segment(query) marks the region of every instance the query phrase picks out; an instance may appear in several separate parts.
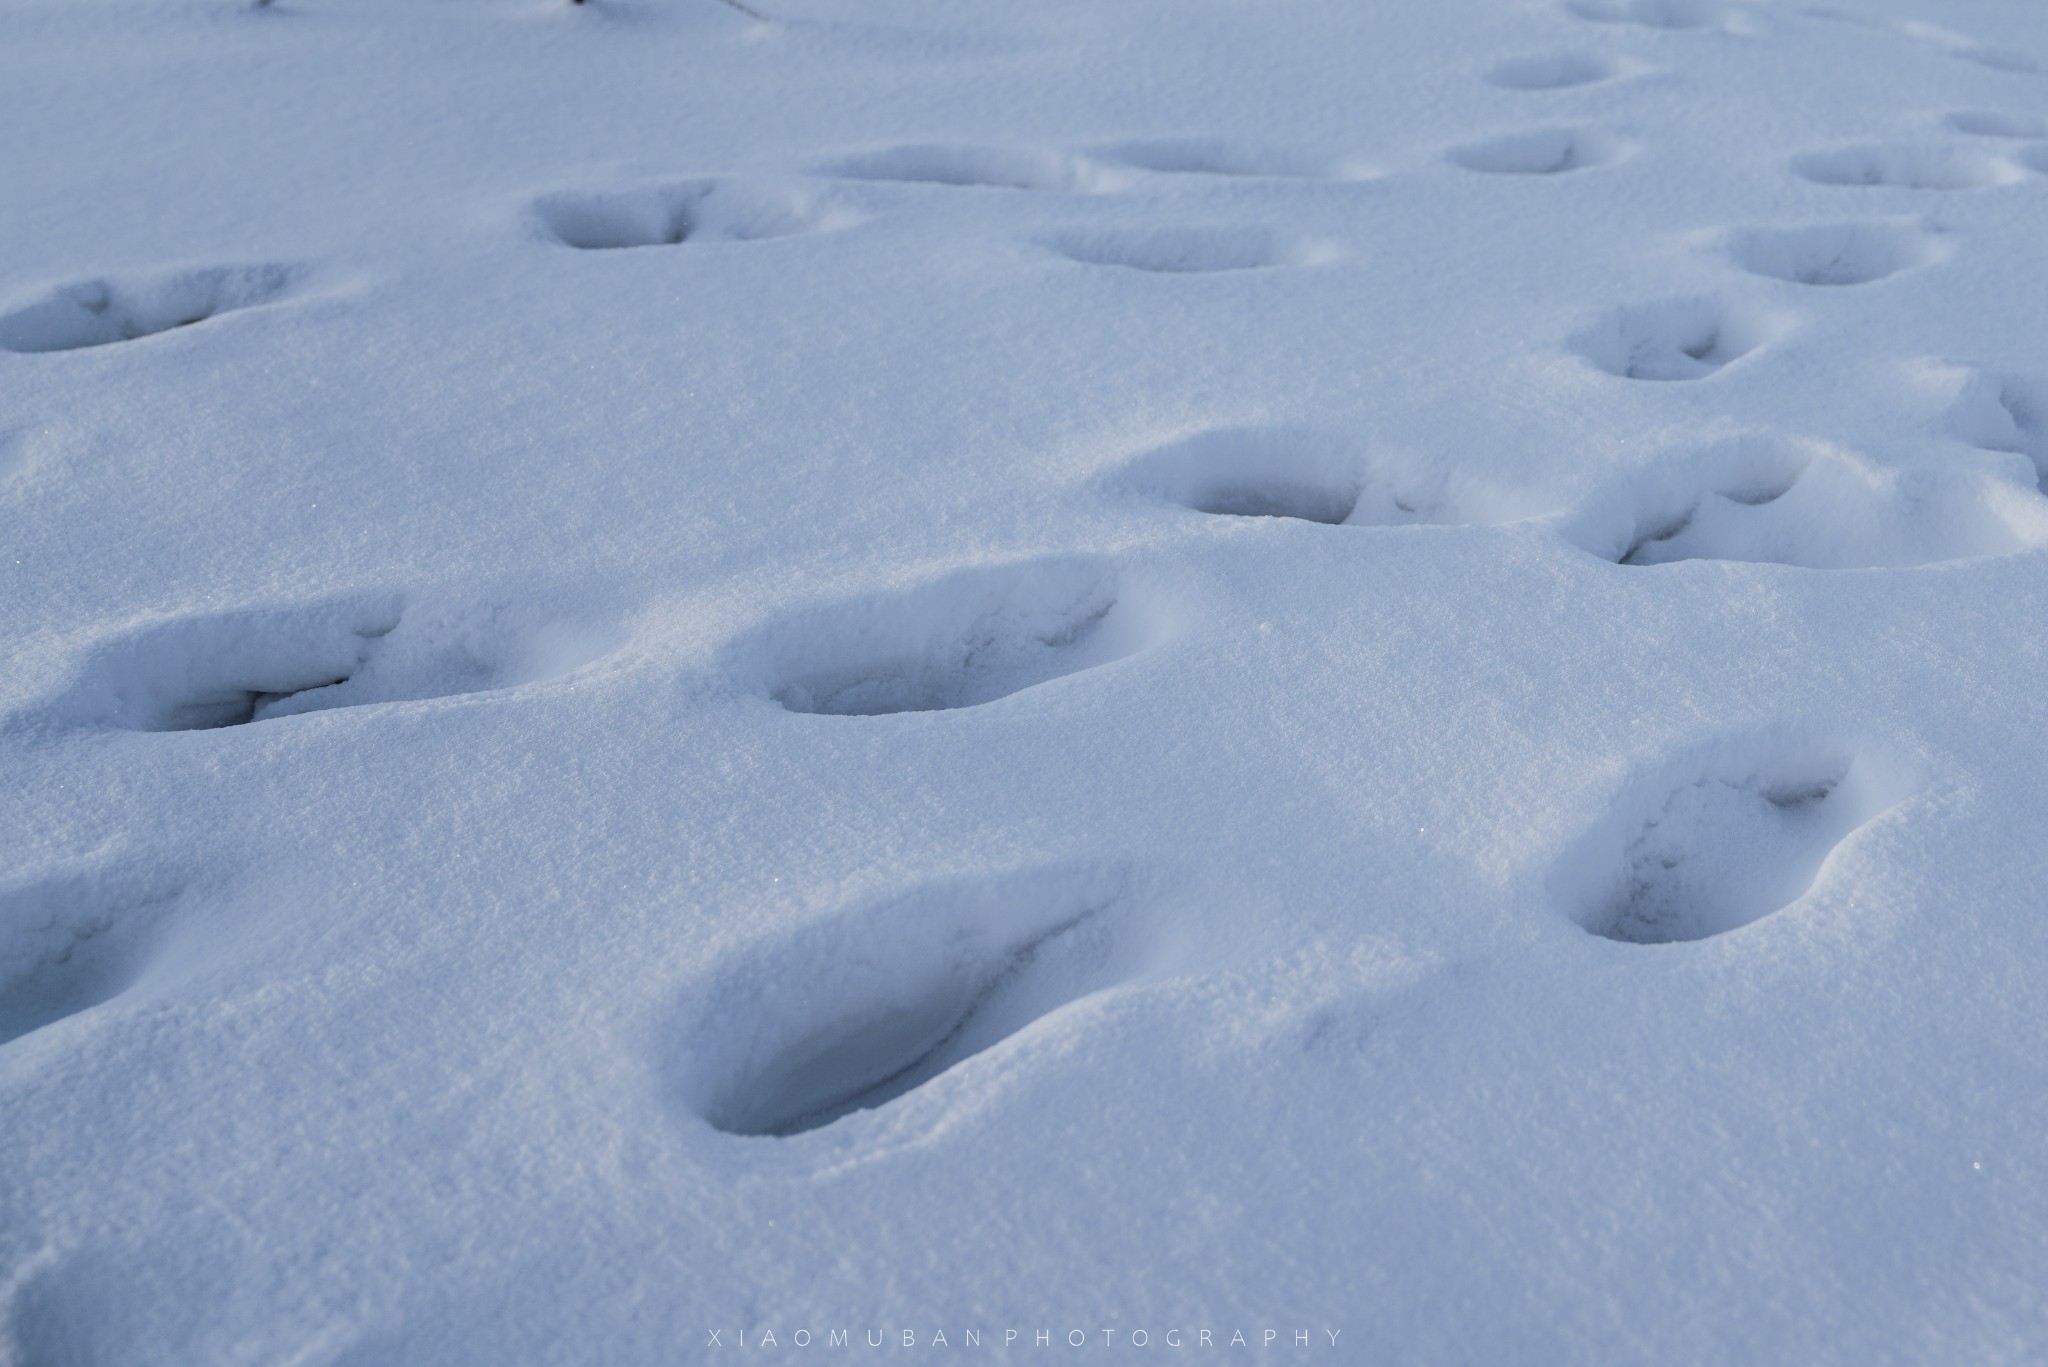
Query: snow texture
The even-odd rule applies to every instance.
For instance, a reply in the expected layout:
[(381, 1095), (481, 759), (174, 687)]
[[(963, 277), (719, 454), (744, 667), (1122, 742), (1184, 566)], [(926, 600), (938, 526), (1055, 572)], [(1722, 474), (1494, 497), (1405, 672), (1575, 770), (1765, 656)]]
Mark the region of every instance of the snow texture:
[(2048, 8), (2015, 0), (1135, 0), (946, 6), (934, 0), (13, 0), (0, 10), (0, 1367), (665, 1365), (860, 1355), (871, 1332), (933, 1361), (1029, 1361), (1041, 1328), (1074, 1360), (1301, 1359), (1334, 1363), (2011, 1364), (2048, 1361), (2048, 689), (2048, 332)]

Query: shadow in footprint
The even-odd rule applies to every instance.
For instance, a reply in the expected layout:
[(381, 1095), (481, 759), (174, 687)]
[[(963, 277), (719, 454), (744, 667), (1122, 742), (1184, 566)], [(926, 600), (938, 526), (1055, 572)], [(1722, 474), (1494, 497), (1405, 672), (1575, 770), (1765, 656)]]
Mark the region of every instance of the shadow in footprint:
[(1791, 163), (1796, 174), (1809, 181), (1826, 186), (1951, 191), (1987, 188), (2007, 184), (2019, 178), (2018, 170), (1999, 157), (1975, 149), (1930, 145), (1893, 144), (1856, 146), (1803, 154)]
[(115, 998), (143, 975), (166, 911), (180, 889), (163, 874), (132, 868), (90, 868), (0, 885), (0, 1046)]
[(74, 682), (52, 709), (61, 724), (149, 731), (212, 730), (323, 710), (478, 692), (554, 678), (594, 659), (610, 645), (601, 633), (540, 620), (500, 606), (447, 614), (402, 611), (399, 600), (390, 597), (192, 617), (151, 626), (103, 644), (87, 655)]
[(1663, 382), (1703, 380), (1762, 345), (1770, 330), (1763, 320), (1713, 298), (1700, 296), (1616, 309), (1571, 337), (1572, 348), (1599, 368), (1620, 378)]
[(1975, 136), (2003, 139), (2033, 139), (2048, 138), (2048, 121), (2036, 116), (1990, 111), (1961, 111), (1949, 114), (1943, 122), (1952, 130)]
[(687, 1110), (731, 1135), (784, 1138), (820, 1129), (851, 1114), (887, 1106), (1016, 1036), (1045, 1031), (1060, 1008), (1118, 985), (1140, 971), (1139, 954), (1117, 878), (1097, 871), (1055, 870), (988, 880), (941, 883), (892, 902), (839, 916), (734, 957), (716, 980), (691, 995), (702, 1005), (683, 1029), (677, 1079)]
[(1176, 138), (1133, 141), (1108, 145), (1096, 151), (1103, 161), (1157, 173), (1247, 178), (1355, 180), (1368, 178), (1373, 172), (1363, 164), (1274, 148), (1262, 148), (1216, 138)]
[(0, 316), (0, 348), (20, 353), (42, 353), (84, 349), (140, 339), (274, 301), (284, 295), (300, 272), (294, 267), (274, 264), (181, 271), (150, 277), (87, 280), (58, 287), (42, 299)]
[(1983, 45), (1971, 44), (1950, 49), (1951, 56), (1992, 70), (2021, 75), (2039, 75), (2045, 69), (2040, 61), (2028, 54), (2012, 49)]
[(1541, 91), (1580, 87), (1614, 79), (1621, 74), (1620, 65), (1608, 59), (1584, 53), (1557, 53), (1514, 59), (1499, 63), (1489, 70), (1485, 78), (1491, 84), (1504, 89), (1520, 91)]
[(1328, 244), (1292, 239), (1267, 229), (1254, 227), (1219, 227), (1211, 228), (1111, 229), (1060, 234), (1047, 242), (1052, 249), (1080, 264), (1154, 273), (1184, 274), (1223, 272), (1322, 264), (1337, 258), (1336, 248)]
[(1996, 374), (1967, 367), (1955, 367), (1953, 372), (1960, 379), (1960, 392), (1949, 414), (1950, 428), (1957, 438), (1978, 449), (2025, 455), (2033, 467), (2037, 488), (2048, 493), (2048, 385), (2018, 376)]
[(970, 708), (1118, 660), (1148, 645), (1155, 629), (1139, 608), (1122, 600), (1116, 577), (1106, 564), (1081, 560), (1056, 560), (961, 571), (916, 589), (803, 611), (743, 639), (732, 648), (728, 664), (735, 677), (794, 713), (861, 717)]
[(1550, 894), (1563, 911), (1590, 933), (1612, 940), (1643, 945), (1699, 941), (1740, 928), (1792, 906), (1812, 889), (1829, 858), (1850, 836), (1909, 795), (1910, 784), (1877, 762), (1811, 736), (1777, 735), (1712, 746), (1630, 784), (1602, 823), (1570, 849), (1549, 878)]
[(804, 188), (707, 178), (670, 185), (604, 193), (560, 192), (535, 201), (530, 211), (543, 234), (551, 240), (580, 249), (600, 250), (714, 241), (747, 241), (834, 230), (857, 222), (859, 215)]
[(1447, 160), (1468, 170), (1491, 174), (1524, 175), (1554, 175), (1611, 164), (1626, 154), (1625, 144), (1591, 129), (1554, 128), (1516, 133), (1453, 149), (1446, 154)]
[(1360, 441), (1335, 432), (1285, 426), (1208, 429), (1143, 453), (1111, 477), (1114, 486), (1213, 516), (1292, 519), (1325, 525), (1380, 526), (1490, 522), (1508, 518), (1478, 490), (1455, 486), (1449, 473), (1414, 460), (1368, 451)]
[(1814, 569), (1900, 568), (2010, 552), (2041, 542), (2048, 529), (2013, 487), (1975, 472), (1926, 469), (1904, 472), (1887, 469), (1827, 443), (1763, 436), (1726, 438), (1689, 455), (1642, 470), (1595, 499), (1565, 524), (1564, 535), (1590, 553), (1625, 566), (1658, 566), (1702, 559), (1792, 566)]
[(1824, 286), (1850, 286), (1873, 282), (1937, 259), (1941, 248), (1928, 233), (1910, 227), (1880, 223), (1858, 223), (1783, 229), (1746, 229), (1731, 233), (1727, 241), (1729, 256), (1742, 268), (1757, 275), (1805, 285)]
[(850, 179), (1063, 193), (1101, 193), (1122, 187), (1123, 178), (1080, 158), (1031, 149), (942, 144), (914, 144), (881, 149), (829, 161), (818, 168), (823, 174)]

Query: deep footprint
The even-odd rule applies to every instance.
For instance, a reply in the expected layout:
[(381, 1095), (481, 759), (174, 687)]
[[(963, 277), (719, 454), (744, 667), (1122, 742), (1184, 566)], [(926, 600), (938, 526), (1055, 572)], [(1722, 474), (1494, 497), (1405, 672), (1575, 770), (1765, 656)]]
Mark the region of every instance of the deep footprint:
[(0, 1046), (113, 999), (135, 982), (147, 965), (155, 933), (179, 889), (164, 877), (137, 870), (82, 869), (0, 888)]
[(1114, 986), (1136, 971), (1131, 941), (1113, 883), (1099, 875), (1054, 874), (931, 888), (879, 908), (835, 919), (781, 945), (741, 957), (722, 984), (704, 994), (713, 1004), (687, 1032), (700, 1042), (691, 1053), (701, 1061), (686, 1083), (690, 1108), (716, 1128), (734, 1135), (783, 1138), (821, 1129), (849, 1115), (886, 1106), (1038, 1023), (1068, 1004)]
[(299, 276), (296, 267), (275, 264), (185, 271), (151, 277), (87, 280), (58, 287), (39, 301), (0, 316), (0, 348), (20, 353), (42, 353), (84, 349), (141, 339), (277, 300)]
[(1903, 798), (1902, 785), (1837, 747), (1780, 741), (1719, 748), (1631, 786), (1604, 824), (1571, 850), (1550, 879), (1551, 892), (1566, 913), (1593, 935), (1640, 946), (1698, 941), (1739, 929), (1791, 906), (1808, 894), (1830, 854), (1849, 836)]
[(384, 599), (221, 614), (163, 623), (106, 643), (87, 656), (75, 684), (51, 709), (61, 724), (154, 732), (211, 730), (263, 722), (308, 712), (480, 692), (555, 677), (597, 657), (606, 642), (598, 635), (527, 620), (499, 609), (452, 615), (404, 612), (395, 600)]
[(1115, 576), (1103, 565), (1085, 561), (1053, 561), (964, 571), (904, 593), (883, 595), (797, 614), (741, 641), (732, 650), (731, 667), (740, 678), (792, 712), (848, 717), (952, 710), (979, 706), (1057, 679), (1108, 664), (1143, 647), (1150, 632), (1136, 608), (1121, 601)]
[(1471, 505), (1484, 500), (1451, 489), (1447, 473), (1377, 455), (1341, 433), (1291, 427), (1210, 429), (1169, 443), (1141, 455), (1114, 475), (1114, 486), (1218, 517), (1290, 519), (1333, 526), (1392, 526), (1414, 524), (1463, 524), (1491, 520)]

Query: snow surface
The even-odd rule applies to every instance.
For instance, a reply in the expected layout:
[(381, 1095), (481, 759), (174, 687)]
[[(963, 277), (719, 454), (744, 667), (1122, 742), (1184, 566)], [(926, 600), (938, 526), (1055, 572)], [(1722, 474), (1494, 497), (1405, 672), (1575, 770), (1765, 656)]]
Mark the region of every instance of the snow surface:
[(1104, 1358), (1293, 1358), (1362, 1363), (2010, 1363), (2048, 1360), (2048, 649), (2048, 9), (2030, 0), (1056, 0), (1003, 4), (679, 0), (6, 0), (0, 33), (0, 1362), (57, 1364), (636, 1364), (874, 1355), (825, 1335), (906, 1332), (933, 1359)]

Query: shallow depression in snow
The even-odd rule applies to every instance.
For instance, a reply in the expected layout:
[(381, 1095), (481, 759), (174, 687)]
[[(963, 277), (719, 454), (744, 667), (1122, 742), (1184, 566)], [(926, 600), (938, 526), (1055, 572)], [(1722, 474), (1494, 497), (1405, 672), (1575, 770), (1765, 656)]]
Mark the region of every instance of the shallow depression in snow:
[(1337, 258), (1336, 248), (1320, 241), (1301, 239), (1262, 226), (1151, 228), (1076, 230), (1059, 234), (1048, 241), (1055, 251), (1085, 265), (1120, 268), (1147, 273), (1193, 274), (1321, 264)]
[(1358, 163), (1281, 148), (1265, 147), (1219, 138), (1166, 138), (1111, 144), (1096, 150), (1101, 161), (1164, 174), (1277, 179), (1363, 179), (1371, 172)]
[(1768, 339), (1772, 329), (1761, 315), (1713, 296), (1694, 296), (1614, 309), (1573, 336), (1572, 341), (1579, 353), (1601, 369), (1622, 378), (1661, 382), (1702, 380), (1754, 351)]
[(1793, 159), (1794, 172), (1808, 180), (1826, 186), (1951, 191), (1982, 189), (2017, 181), (2021, 173), (2009, 163), (1991, 153), (1972, 148), (1907, 144), (1871, 144), (1807, 153)]
[(1623, 142), (1597, 130), (1585, 128), (1554, 128), (1521, 131), (1455, 148), (1446, 154), (1450, 161), (1468, 170), (1492, 174), (1519, 175), (1554, 175), (1607, 165), (1620, 160), (1628, 150)]
[(1486, 73), (1487, 82), (1504, 89), (1522, 91), (1542, 91), (1574, 88), (1613, 79), (1621, 74), (1622, 68), (1610, 59), (1585, 53), (1566, 52), (1511, 59), (1497, 64)]

